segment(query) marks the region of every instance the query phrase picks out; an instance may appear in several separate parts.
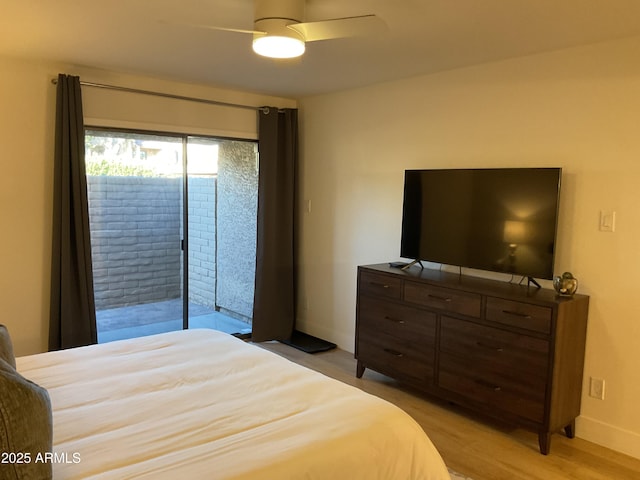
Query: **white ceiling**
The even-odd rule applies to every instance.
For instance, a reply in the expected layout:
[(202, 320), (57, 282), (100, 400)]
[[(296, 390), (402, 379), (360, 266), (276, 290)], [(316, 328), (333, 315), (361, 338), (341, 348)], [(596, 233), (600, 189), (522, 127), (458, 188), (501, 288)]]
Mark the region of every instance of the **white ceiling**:
[(299, 60), (277, 61), (259, 57), (251, 51), (251, 35), (199, 28), (185, 24), (205, 24), (251, 29), (253, 20), (253, 0), (0, 0), (0, 54), (32, 58), (42, 58), (78, 65), (239, 89), (293, 98), (334, 91), (449, 69), (640, 34), (640, 0), (307, 0), (307, 21), (374, 13), (386, 22), (389, 30), (377, 37), (343, 39), (309, 43), (305, 55)]

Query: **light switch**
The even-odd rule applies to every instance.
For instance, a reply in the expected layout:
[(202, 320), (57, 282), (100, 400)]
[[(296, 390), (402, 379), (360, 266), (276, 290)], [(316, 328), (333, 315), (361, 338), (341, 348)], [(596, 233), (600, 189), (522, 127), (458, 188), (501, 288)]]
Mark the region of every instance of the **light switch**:
[(615, 232), (615, 223), (616, 211), (604, 211), (604, 210), (600, 212), (600, 219), (599, 230), (603, 232)]

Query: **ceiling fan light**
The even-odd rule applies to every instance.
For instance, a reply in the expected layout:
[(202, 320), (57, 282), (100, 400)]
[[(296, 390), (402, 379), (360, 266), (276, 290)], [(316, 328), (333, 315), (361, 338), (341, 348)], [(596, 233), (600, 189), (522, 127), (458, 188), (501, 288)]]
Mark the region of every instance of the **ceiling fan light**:
[(253, 48), (254, 52), (262, 56), (273, 58), (293, 58), (301, 56), (305, 50), (305, 43), (301, 39), (290, 36), (268, 35), (256, 36), (253, 41)]

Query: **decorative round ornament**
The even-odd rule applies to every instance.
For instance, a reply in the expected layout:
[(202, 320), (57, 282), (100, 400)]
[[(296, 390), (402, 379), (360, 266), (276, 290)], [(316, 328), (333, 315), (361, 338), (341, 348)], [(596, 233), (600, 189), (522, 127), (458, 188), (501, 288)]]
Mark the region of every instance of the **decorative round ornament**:
[(569, 272), (565, 272), (560, 276), (554, 277), (553, 281), (553, 285), (558, 294), (568, 296), (574, 295), (577, 290), (578, 286), (578, 280)]

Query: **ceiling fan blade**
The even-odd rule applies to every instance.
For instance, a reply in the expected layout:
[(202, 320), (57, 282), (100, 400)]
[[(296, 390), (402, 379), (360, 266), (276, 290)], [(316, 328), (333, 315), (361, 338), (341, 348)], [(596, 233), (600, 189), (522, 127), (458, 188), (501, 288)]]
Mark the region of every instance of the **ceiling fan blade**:
[(373, 15), (368, 15), (340, 18), (321, 21), (300, 23), (288, 25), (288, 27), (302, 34), (307, 42), (340, 38), (372, 35), (383, 32), (387, 27), (385, 22), (377, 16)]
[(267, 32), (253, 30), (223, 27), (203, 24), (185, 23), (168, 21), (164, 20), (160, 20), (159, 23), (167, 25), (171, 25), (192, 28), (206, 29), (213, 30), (229, 32), (248, 34), (264, 34)]
[(195, 27), (228, 32), (248, 34), (266, 34), (266, 32), (254, 30), (250, 30), (233, 28), (220, 27), (216, 26), (200, 25), (195, 25)]

